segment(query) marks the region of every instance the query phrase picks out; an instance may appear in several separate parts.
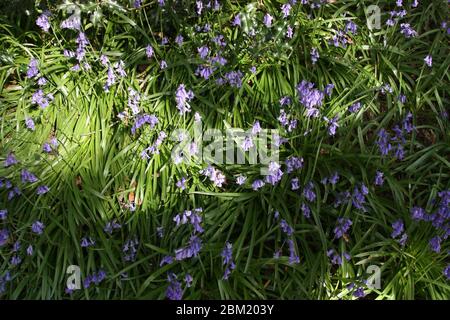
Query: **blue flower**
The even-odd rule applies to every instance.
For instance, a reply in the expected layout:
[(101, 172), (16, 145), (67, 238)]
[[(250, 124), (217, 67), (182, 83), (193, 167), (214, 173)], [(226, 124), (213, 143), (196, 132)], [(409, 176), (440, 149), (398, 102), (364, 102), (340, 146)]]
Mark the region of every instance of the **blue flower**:
[(37, 220), (32, 224), (31, 228), (33, 233), (40, 235), (42, 234), (45, 227), (45, 226), (41, 221)]

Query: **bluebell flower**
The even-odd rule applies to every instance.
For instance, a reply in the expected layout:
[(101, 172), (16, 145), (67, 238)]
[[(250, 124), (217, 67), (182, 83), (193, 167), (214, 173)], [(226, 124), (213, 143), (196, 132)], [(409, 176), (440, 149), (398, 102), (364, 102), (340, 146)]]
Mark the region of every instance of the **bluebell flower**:
[(122, 227), (121, 224), (117, 223), (116, 219), (111, 221), (107, 222), (103, 230), (107, 233), (110, 234), (112, 234), (115, 229), (120, 229)]
[(4, 246), (8, 241), (9, 239), (9, 233), (8, 229), (4, 228), (5, 229), (0, 229), (0, 247)]
[(32, 256), (34, 252), (33, 246), (31, 244), (27, 247), (26, 252), (28, 256)]
[(191, 111), (189, 103), (194, 97), (194, 93), (190, 90), (186, 90), (185, 86), (184, 84), (180, 84), (176, 91), (175, 98), (177, 104), (177, 108), (180, 112), (180, 114), (184, 114)]
[(33, 233), (40, 235), (42, 234), (45, 227), (45, 226), (41, 221), (37, 220), (32, 224), (31, 228)]
[(298, 255), (296, 254), (295, 249), (295, 245), (293, 240), (289, 239), (287, 242), (288, 244), (290, 253), (289, 258), (289, 264), (296, 264), (300, 263), (300, 259)]
[(21, 177), (22, 183), (28, 183), (26, 182), (33, 183), (37, 181), (38, 181), (37, 177), (32, 173), (26, 169), (23, 169), (21, 172)]
[(32, 78), (36, 77), (39, 73), (38, 65), (39, 63), (38, 59), (32, 58), (29, 63), (27, 71), (27, 78), (31, 79)]
[(280, 226), (283, 232), (286, 233), (287, 236), (291, 236), (292, 235), (294, 231), (292, 227), (283, 219), (282, 219), (280, 223)]
[(180, 281), (177, 281), (177, 277), (175, 274), (171, 273), (168, 276), (169, 285), (166, 292), (166, 297), (170, 300), (181, 300), (182, 298), (183, 292)]
[(305, 197), (309, 202), (313, 202), (316, 198), (316, 195), (314, 191), (314, 185), (311, 181), (307, 183), (307, 184), (304, 188), (303, 194)]
[(350, 113), (354, 113), (358, 112), (361, 108), (361, 106), (362, 106), (360, 102), (355, 102), (357, 103), (352, 104), (348, 109)]
[(10, 264), (14, 266), (15, 266), (19, 265), (22, 261), (23, 260), (19, 257), (21, 256), (15, 255), (13, 255), (10, 261)]
[(84, 237), (81, 239), (80, 246), (84, 248), (91, 247), (95, 246), (95, 241), (90, 237)]
[(48, 192), (49, 192), (50, 188), (49, 187), (45, 185), (40, 185), (42, 186), (38, 186), (36, 192), (37, 195), (42, 195)]
[(44, 32), (48, 32), (50, 27), (49, 19), (50, 13), (47, 11), (40, 15), (39, 15), (36, 21), (36, 25), (40, 27)]
[(403, 233), (404, 229), (404, 224), (402, 220), (400, 219), (391, 224), (392, 225), (393, 231), (391, 235), (392, 238), (396, 238), (397, 237), (401, 234)]
[(411, 214), (413, 219), (416, 220), (424, 220), (425, 216), (426, 213), (424, 209), (419, 207), (413, 207), (411, 210)]
[(402, 23), (401, 25), (400, 23), (401, 34), (402, 34), (407, 38), (415, 37), (418, 35), (416, 31), (411, 27), (409, 23)]
[(9, 152), (4, 162), (4, 167), (8, 167), (14, 165), (18, 163), (18, 161), (15, 156), (12, 152)]
[(427, 55), (424, 59), (424, 60), (428, 67), (432, 67), (432, 57), (431, 55)]
[(448, 279), (446, 280), (450, 280), (450, 264), (449, 264), (444, 268), (443, 272), (444, 276)]
[(0, 220), (6, 220), (8, 212), (8, 210), (7, 209), (3, 209), (1, 210), (0, 211)]
[(272, 25), (273, 17), (271, 15), (267, 13), (264, 17), (263, 22), (267, 28), (270, 28)]
[(348, 33), (349, 32), (353, 33), (354, 35), (357, 34), (357, 25), (352, 21), (348, 21), (350, 22), (347, 22), (344, 30)]
[(304, 162), (303, 158), (300, 158), (292, 156), (285, 160), (285, 163), (287, 168), (286, 172), (289, 173), (293, 172), (303, 167), (303, 162)]
[(384, 182), (384, 177), (382, 176), (384, 176), (383, 172), (382, 172), (378, 170), (376, 172), (375, 178), (375, 182), (373, 183), (377, 186), (382, 186)]
[(299, 183), (299, 179), (298, 178), (295, 178), (291, 179), (291, 190), (293, 190), (294, 191), (299, 189), (300, 187)]
[(256, 179), (252, 184), (252, 189), (255, 191), (259, 190), (261, 188), (265, 185), (264, 181), (260, 179)]
[(291, 8), (292, 10), (291, 4), (287, 3), (286, 3), (281, 6), (281, 11), (283, 15), (283, 18), (287, 18), (289, 16), (290, 12)]
[(189, 287), (187, 288), (191, 287), (193, 281), (193, 277), (188, 273), (187, 273), (184, 278), (185, 284), (186, 282), (186, 287)]
[(196, 235), (192, 235), (190, 238), (189, 245), (186, 247), (181, 248), (175, 250), (175, 260), (179, 261), (198, 256), (202, 246), (202, 242), (200, 238)]
[(122, 250), (123, 254), (123, 259), (128, 262), (132, 262), (135, 261), (137, 253), (137, 248), (136, 248), (139, 244), (139, 242), (136, 237), (135, 239), (128, 239), (124, 244)]
[(148, 59), (152, 58), (154, 54), (154, 50), (152, 46), (151, 45), (147, 45), (146, 48), (146, 55)]
[(167, 256), (167, 255), (163, 257), (160, 263), (160, 267), (166, 264), (170, 264), (173, 263), (173, 257), (171, 256)]
[(303, 203), (302, 202), (301, 209), (301, 210), (305, 218), (310, 218), (311, 214), (311, 210), (309, 206), (307, 204)]
[(335, 238), (338, 239), (344, 236), (349, 230), (352, 224), (352, 222), (349, 218), (345, 218), (341, 217), (337, 219), (337, 225), (334, 230)]
[(320, 56), (318, 52), (317, 48), (312, 48), (310, 52), (311, 58), (312, 63), (315, 64), (318, 60)]
[(442, 240), (440, 236), (434, 236), (429, 242), (430, 249), (434, 252), (439, 253), (440, 253), (441, 249), (441, 242)]

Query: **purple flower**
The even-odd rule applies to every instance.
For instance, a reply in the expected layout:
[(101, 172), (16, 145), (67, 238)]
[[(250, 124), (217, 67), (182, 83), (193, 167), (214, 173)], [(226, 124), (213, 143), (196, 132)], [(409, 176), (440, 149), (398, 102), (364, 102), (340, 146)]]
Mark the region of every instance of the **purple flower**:
[(424, 59), (424, 60), (428, 67), (432, 67), (432, 57), (431, 55), (427, 55)]
[(40, 186), (38, 186), (36, 193), (38, 195), (42, 195), (46, 193), (50, 190), (48, 186), (44, 185)]
[(236, 179), (236, 183), (239, 185), (243, 185), (247, 179), (247, 177), (242, 175), (239, 175)]
[(301, 211), (302, 211), (304, 217), (308, 219), (310, 218), (311, 214), (311, 210), (309, 206), (307, 204), (303, 203), (302, 203), (301, 207)]
[(320, 114), (316, 107), (320, 107), (322, 105), (324, 97), (324, 93), (319, 90), (314, 88), (314, 84), (303, 80), (297, 87), (298, 95), (299, 93), (300, 103), (304, 105), (307, 110), (307, 117), (316, 117)]
[(401, 34), (402, 34), (407, 38), (415, 37), (418, 35), (416, 31), (411, 27), (409, 23), (402, 23), (401, 25), (400, 23)]
[(349, 218), (345, 218), (341, 217), (337, 219), (337, 225), (334, 230), (335, 238), (338, 239), (344, 236), (349, 230), (352, 224), (352, 222)]
[(391, 224), (392, 225), (393, 231), (391, 235), (392, 238), (396, 238), (403, 233), (404, 229), (404, 224), (402, 220), (400, 219)]
[(209, 52), (209, 48), (207, 46), (203, 46), (197, 49), (197, 50), (201, 59), (205, 59), (207, 56)]
[(49, 12), (48, 14), (47, 12), (42, 14), (37, 18), (36, 23), (36, 25), (40, 27), (44, 32), (48, 32), (50, 27), (49, 19)]
[(382, 172), (378, 170), (376, 172), (375, 180), (374, 184), (378, 186), (382, 186), (384, 182), (383, 172)]
[(328, 84), (325, 86), (324, 93), (329, 97), (331, 97), (334, 87), (335, 87), (334, 84)]
[(345, 27), (345, 32), (350, 32), (354, 34), (358, 33), (357, 32), (357, 26), (353, 21), (349, 21), (349, 23), (348, 21)]
[(97, 274), (95, 272), (90, 275), (88, 275), (85, 279), (83, 283), (83, 287), (86, 289), (89, 288), (92, 283), (93, 283), (96, 285), (100, 284), (106, 277), (106, 273), (104, 270), (100, 269)]
[(161, 261), (160, 263), (160, 267), (166, 264), (170, 264), (173, 263), (173, 257), (171, 256), (164, 256)]
[(357, 102), (355, 103), (348, 108), (350, 109), (348, 109), (350, 113), (355, 113), (359, 111), (361, 107), (361, 103), (359, 102)]
[(434, 252), (439, 253), (440, 253), (441, 249), (441, 242), (442, 240), (440, 236), (434, 236), (429, 242), (430, 249)]
[(268, 169), (268, 174), (265, 179), (265, 182), (275, 185), (280, 181), (283, 174), (283, 173), (280, 168), (281, 167), (277, 162), (273, 161), (272, 160), (269, 164)]
[(264, 181), (260, 179), (256, 179), (252, 184), (252, 188), (255, 192), (256, 191), (261, 188), (265, 185)]
[(133, 261), (135, 261), (137, 253), (137, 248), (136, 248), (139, 244), (139, 243), (136, 237), (135, 239), (128, 239), (124, 244), (122, 248), (123, 255), (123, 259), (128, 262)]
[(34, 252), (33, 246), (31, 244), (27, 247), (26, 252), (28, 256), (32, 256)]
[(142, 0), (135, 0), (133, 4), (134, 8), (137, 9), (141, 8), (142, 4)]
[(185, 85), (181, 83), (176, 91), (175, 98), (177, 104), (177, 108), (180, 112), (180, 114), (184, 114), (191, 111), (189, 103), (194, 97), (194, 93), (190, 90), (186, 91)]
[(267, 28), (270, 28), (272, 25), (273, 17), (269, 14), (267, 13), (264, 17), (263, 23), (264, 23)]
[(177, 277), (175, 274), (171, 273), (168, 276), (169, 285), (166, 291), (166, 297), (170, 300), (180, 300), (182, 299), (183, 291), (181, 286), (181, 282), (177, 281)]
[(42, 234), (45, 227), (45, 226), (41, 221), (37, 220), (32, 224), (31, 228), (33, 233), (40, 235)]
[(295, 178), (291, 179), (291, 190), (298, 190), (300, 188), (299, 184), (299, 180), (298, 178)]
[(247, 151), (254, 147), (253, 141), (252, 138), (247, 136), (248, 137), (245, 137), (243, 142), (241, 146), (244, 151)]
[(121, 225), (115, 220), (114, 220), (107, 222), (107, 223), (104, 228), (104, 231), (109, 234), (112, 234), (115, 229), (120, 229), (121, 227)]
[(286, 173), (290, 173), (303, 167), (303, 162), (304, 162), (303, 158), (294, 157), (290, 157), (286, 159), (285, 163), (287, 167)]
[(300, 259), (298, 255), (296, 254), (295, 249), (295, 245), (293, 240), (291, 239), (290, 239), (287, 241), (288, 243), (290, 253), (289, 258), (289, 265), (296, 264), (300, 263)]
[(253, 125), (252, 128), (252, 135), (256, 135), (261, 132), (261, 128), (260, 123), (258, 120), (256, 120)]
[(93, 247), (95, 245), (95, 241), (90, 237), (84, 237), (81, 239), (80, 246), (84, 248), (89, 247)]
[(444, 268), (443, 272), (444, 276), (448, 279), (446, 280), (450, 280), (450, 264), (449, 264)]
[(50, 101), (54, 100), (53, 99), (53, 96), (50, 94), (45, 95), (42, 89), (38, 89), (32, 96), (32, 101), (31, 99), (32, 104), (37, 104), (43, 109), (49, 106)]
[(290, 4), (288, 3), (281, 5), (281, 11), (283, 15), (283, 18), (287, 18), (289, 16), (291, 8), (292, 8)]
[(187, 288), (191, 287), (193, 281), (193, 277), (189, 274), (187, 273), (184, 278), (185, 284), (186, 282), (186, 287), (189, 287)]
[(10, 261), (11, 265), (16, 266), (20, 264), (22, 260), (18, 255), (14, 255), (11, 259)]
[(310, 181), (304, 188), (304, 190), (303, 194), (305, 197), (309, 202), (313, 202), (316, 198), (316, 195), (314, 191), (314, 186), (313, 182)]
[(4, 209), (0, 210), (0, 220), (6, 220), (8, 211), (7, 209)]
[(376, 142), (377, 146), (378, 145), (381, 155), (386, 156), (392, 148), (392, 146), (389, 141), (390, 141), (390, 136), (388, 132), (383, 128), (379, 130), (377, 134), (378, 138)]
[(411, 213), (412, 219), (417, 220), (423, 220), (425, 219), (425, 215), (426, 213), (424, 209), (419, 207), (414, 207), (412, 208), (411, 209)]
[(289, 25), (288, 25), (286, 33), (286, 37), (292, 39), (293, 37), (293, 31), (294, 31), (292, 27)]
[(186, 183), (187, 181), (185, 177), (182, 177), (181, 180), (180, 180), (176, 182), (176, 187), (182, 190), (185, 190), (186, 188)]
[(154, 51), (152, 46), (151, 45), (147, 45), (146, 50), (146, 55), (149, 60), (154, 54)]
[(225, 183), (226, 179), (225, 175), (219, 170), (209, 165), (206, 169), (200, 171), (200, 173), (208, 177), (213, 184), (218, 187), (222, 187), (222, 184)]
[(358, 287), (360, 288), (357, 288), (353, 294), (355, 297), (360, 298), (364, 297), (365, 295), (364, 289), (362, 287)]
[(38, 66), (39, 62), (37, 59), (33, 58), (32, 58), (28, 66), (27, 73), (27, 78), (31, 79), (32, 78), (36, 77), (39, 73)]
[(241, 23), (240, 14), (237, 14), (234, 18), (232, 22), (232, 26), (241, 26)]
[(135, 118), (135, 122), (131, 129), (131, 133), (134, 134), (135, 134), (136, 130), (137, 130), (145, 124), (149, 124), (151, 129), (153, 129), (159, 121), (157, 117), (154, 115), (142, 114), (144, 115), (139, 115)]
[(283, 232), (286, 233), (287, 236), (291, 236), (292, 235), (294, 230), (293, 229), (283, 218), (280, 223), (280, 226)]
[(199, 253), (201, 249), (202, 245), (201, 239), (197, 236), (193, 234), (190, 238), (189, 245), (186, 247), (181, 248), (175, 250), (175, 258), (177, 261), (184, 260), (189, 258), (198, 256)]
[(4, 246), (8, 241), (9, 239), (9, 233), (8, 229), (5, 228), (0, 230), (0, 247)]
[(15, 156), (12, 152), (9, 152), (4, 162), (4, 167), (8, 167), (18, 163), (18, 161)]
[(241, 71), (231, 71), (227, 73), (226, 73), (224, 77), (224, 78), (232, 87), (239, 88), (242, 86), (242, 82), (243, 74)]
[(33, 183), (37, 181), (38, 180), (37, 177), (26, 169), (23, 169), (21, 172), (21, 177), (22, 183), (27, 183), (25, 182)]
[(334, 136), (336, 134), (336, 130), (339, 126), (337, 122), (339, 118), (338, 116), (333, 117), (335, 118), (330, 119), (324, 118), (328, 123), (328, 133), (330, 136)]
[(182, 46), (184, 40), (182, 35), (177, 35), (175, 39), (175, 43), (179, 46)]
[(314, 65), (317, 62), (320, 56), (317, 50), (317, 48), (312, 48), (310, 53), (312, 62)]

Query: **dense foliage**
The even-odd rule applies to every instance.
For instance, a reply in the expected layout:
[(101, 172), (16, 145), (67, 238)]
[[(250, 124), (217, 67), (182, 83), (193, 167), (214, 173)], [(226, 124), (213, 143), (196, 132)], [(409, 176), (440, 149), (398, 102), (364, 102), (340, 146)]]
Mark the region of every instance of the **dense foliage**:
[[(449, 36), (448, 1), (261, 0), (257, 1), (221, 0), (194, 1), (184, 0), (1, 1), (0, 10), (0, 297), (11, 299), (301, 299), (448, 299), (450, 295), (450, 201)], [(266, 150), (279, 148), (279, 159), (266, 163), (250, 163), (248, 151), (245, 164), (184, 161), (176, 146), (185, 140), (192, 156), (209, 143), (186, 140), (186, 135), (194, 136), (199, 122), (206, 129), (240, 128), (251, 133), (236, 145), (246, 152), (258, 143), (257, 135), (264, 129), (278, 129)], [(67, 287), (67, 268), (73, 264), (81, 269), (81, 289)], [(381, 287), (373, 286), (374, 275), (367, 271), (370, 266), (380, 267)], [(380, 25), (367, 25), (379, 8)]]

